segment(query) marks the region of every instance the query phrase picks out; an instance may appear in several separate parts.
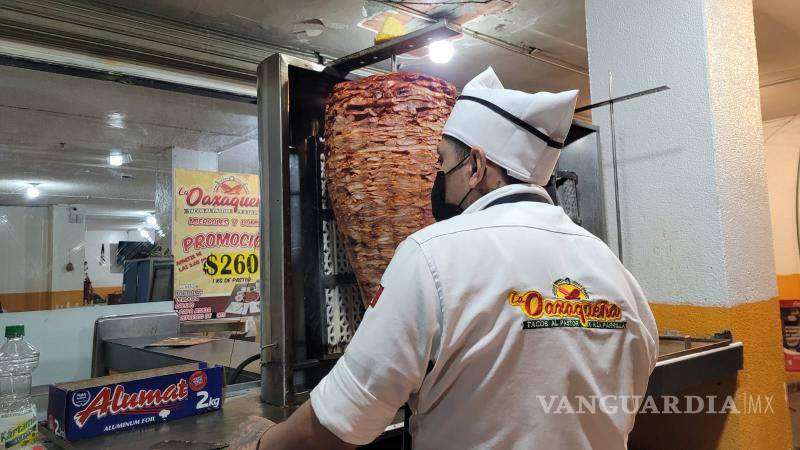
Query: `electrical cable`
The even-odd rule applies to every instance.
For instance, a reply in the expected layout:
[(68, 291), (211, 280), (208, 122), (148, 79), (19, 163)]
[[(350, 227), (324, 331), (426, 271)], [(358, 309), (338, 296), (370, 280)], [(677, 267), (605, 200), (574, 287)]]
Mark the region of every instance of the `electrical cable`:
[(259, 359), (260, 359), (261, 354), (255, 354), (241, 362), (234, 370), (229, 376), (227, 384), (229, 385), (234, 384), (236, 380), (243, 371), (246, 366), (251, 363)]
[(773, 137), (778, 134), (785, 128), (789, 126), (793, 121), (799, 117), (800, 117), (800, 114), (795, 114), (797, 115), (792, 116), (785, 122), (781, 125), (767, 137), (763, 139), (765, 144)]
[[(229, 368), (233, 361), (233, 356), (235, 348), (236, 340), (237, 339), (232, 339), (231, 342), (232, 340), (231, 350), (229, 358), (228, 364)], [(227, 383), (230, 384), (232, 383)]]

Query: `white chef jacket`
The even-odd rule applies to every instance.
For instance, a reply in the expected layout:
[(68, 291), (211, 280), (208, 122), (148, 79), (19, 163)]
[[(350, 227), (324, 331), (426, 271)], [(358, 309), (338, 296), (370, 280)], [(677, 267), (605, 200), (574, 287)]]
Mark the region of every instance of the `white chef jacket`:
[(321, 424), (347, 443), (367, 444), (380, 434), (407, 400), (412, 409), (411, 430), (415, 449), (624, 449), (635, 419), (635, 406), (624, 406), (634, 396), (643, 396), (658, 355), (657, 326), (638, 283), (603, 242), (572, 222), (559, 206), (529, 201), (486, 206), (504, 196), (525, 192), (542, 193), (542, 187), (512, 184), (488, 193), (457, 217), (425, 227), (402, 242), (382, 278), (382, 291), (373, 301), (345, 353), (330, 372), (311, 393), (311, 405)]

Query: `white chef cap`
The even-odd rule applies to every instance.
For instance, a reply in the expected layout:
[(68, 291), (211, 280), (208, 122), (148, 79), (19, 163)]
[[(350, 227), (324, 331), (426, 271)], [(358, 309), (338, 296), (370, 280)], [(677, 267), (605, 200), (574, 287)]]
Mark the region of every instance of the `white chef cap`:
[(489, 67), (465, 86), (446, 123), (443, 132), (469, 146), (483, 149), (488, 159), (507, 170), (509, 176), (522, 181), (542, 186), (548, 183), (560, 154), (560, 150), (571, 125), (578, 91), (574, 90), (558, 93), (540, 92), (533, 94), (503, 88), (493, 69)]

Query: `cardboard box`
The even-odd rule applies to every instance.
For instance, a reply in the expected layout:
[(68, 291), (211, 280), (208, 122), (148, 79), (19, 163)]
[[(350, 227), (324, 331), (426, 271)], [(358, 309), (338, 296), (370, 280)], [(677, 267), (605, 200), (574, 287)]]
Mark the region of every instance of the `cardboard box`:
[(205, 363), (196, 363), (144, 371), (134, 372), (54, 385), (50, 385), (47, 426), (55, 435), (72, 441), (191, 416), (220, 409), (223, 402), (224, 375), (222, 367), (207, 368)]

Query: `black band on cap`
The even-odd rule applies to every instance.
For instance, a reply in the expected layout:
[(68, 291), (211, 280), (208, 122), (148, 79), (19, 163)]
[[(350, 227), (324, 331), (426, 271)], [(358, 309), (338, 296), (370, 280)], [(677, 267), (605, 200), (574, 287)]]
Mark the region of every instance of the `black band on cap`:
[(550, 147), (561, 149), (564, 147), (564, 143), (558, 142), (552, 139), (544, 133), (537, 129), (531, 125), (496, 105), (484, 99), (478, 97), (461, 95), (457, 99), (458, 101), (463, 100), (476, 102), (486, 107), (521, 128), (527, 131), (543, 141)]

